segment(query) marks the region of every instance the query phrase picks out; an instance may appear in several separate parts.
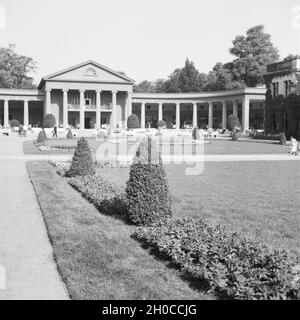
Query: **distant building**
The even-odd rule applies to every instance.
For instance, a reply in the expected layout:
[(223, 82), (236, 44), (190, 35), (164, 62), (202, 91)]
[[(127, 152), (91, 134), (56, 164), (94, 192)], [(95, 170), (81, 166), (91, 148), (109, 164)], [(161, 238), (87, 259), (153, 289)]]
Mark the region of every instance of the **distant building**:
[(300, 139), (300, 100), (299, 96), (300, 90), (300, 57), (296, 57), (273, 64), (267, 66), (267, 73), (265, 77), (267, 89), (266, 98), (265, 128), (268, 133), (275, 133), (284, 132), (288, 137), (292, 136)]
[(251, 128), (260, 129), (264, 128), (265, 102), (266, 87), (249, 88), (217, 92), (195, 93), (137, 93), (133, 92), (134, 81), (125, 75), (92, 61), (88, 61), (42, 78), (36, 90), (8, 89), (0, 88), (0, 125), (9, 126), (10, 119), (18, 119), (23, 125), (41, 126), (44, 115), (50, 113), (54, 114), (57, 124), (61, 127), (69, 126), (82, 129), (99, 128), (105, 124), (113, 127), (126, 127), (126, 120), (130, 114), (135, 113), (139, 118), (142, 129), (149, 126), (156, 127), (158, 120), (165, 120), (169, 128), (181, 128), (185, 126), (192, 126), (227, 129), (227, 119), (230, 114), (234, 114), (238, 116), (244, 130)]

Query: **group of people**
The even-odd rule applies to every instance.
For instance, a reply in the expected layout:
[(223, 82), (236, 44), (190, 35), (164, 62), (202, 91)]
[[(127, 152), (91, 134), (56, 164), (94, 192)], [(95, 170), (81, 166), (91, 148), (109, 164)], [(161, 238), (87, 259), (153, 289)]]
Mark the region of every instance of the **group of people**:
[(298, 142), (295, 138), (291, 137), (291, 143), (290, 141), (291, 149), (290, 155), (294, 155), (297, 156), (300, 151), (300, 141), (298, 144)]

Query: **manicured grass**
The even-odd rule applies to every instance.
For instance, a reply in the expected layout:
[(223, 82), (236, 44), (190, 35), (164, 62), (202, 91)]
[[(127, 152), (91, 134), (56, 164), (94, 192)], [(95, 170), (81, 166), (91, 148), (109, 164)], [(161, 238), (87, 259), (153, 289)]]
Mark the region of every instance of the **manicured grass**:
[[(290, 152), (290, 147), (277, 144), (264, 143), (260, 142), (254, 142), (223, 140), (213, 140), (203, 146), (198, 145), (188, 146), (184, 149), (177, 146), (172, 146), (164, 145), (160, 147), (162, 154), (180, 154), (183, 149), (184, 154), (194, 153), (198, 154), (201, 153), (219, 155), (228, 154), (226, 155), (235, 154), (281, 154)], [(33, 141), (25, 141), (23, 145), (24, 153), (27, 154), (59, 154), (66, 153), (73, 154), (75, 148), (77, 144), (78, 139), (69, 140), (67, 139), (48, 139), (47, 144), (52, 147), (58, 147), (65, 146), (66, 149), (44, 151), (40, 151), (36, 146)], [(87, 139), (92, 150), (96, 150), (104, 142), (94, 139), (96, 138), (89, 138)], [(133, 144), (129, 143), (129, 150)], [(111, 143), (115, 145), (113, 142), (108, 142)]]
[(127, 225), (122, 221), (101, 214), (77, 192), (69, 186), (65, 180), (57, 175), (55, 171), (47, 162), (27, 162), (27, 168), (41, 208), (53, 248), (58, 268), (67, 286), (70, 295), (72, 299), (192, 299), (214, 299), (214, 297), (203, 293), (189, 286), (189, 281), (185, 281), (182, 274), (176, 270), (168, 267), (166, 263), (148, 254), (131, 236), (136, 227)]
[[(267, 243), (273, 247), (287, 249), (296, 254), (300, 255), (300, 217), (299, 213), (300, 203), (300, 177), (299, 162), (269, 161), (256, 161), (252, 162), (209, 162), (205, 163), (203, 175), (193, 176), (186, 176), (184, 165), (166, 165), (165, 167), (174, 203), (174, 210), (175, 216), (182, 217), (186, 216), (205, 217), (212, 224), (221, 224), (226, 226), (231, 230), (240, 232), (244, 235)], [(98, 169), (98, 174), (124, 184), (128, 178), (129, 168)]]

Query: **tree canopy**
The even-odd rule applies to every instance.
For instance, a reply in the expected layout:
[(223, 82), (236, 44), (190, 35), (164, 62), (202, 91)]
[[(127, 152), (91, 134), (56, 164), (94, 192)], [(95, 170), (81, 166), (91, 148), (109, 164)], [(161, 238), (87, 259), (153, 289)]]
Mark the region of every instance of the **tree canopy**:
[[(212, 70), (207, 74), (199, 72), (192, 61), (186, 59), (184, 67), (175, 69), (173, 73), (166, 80), (160, 79), (153, 82), (145, 80), (134, 87), (135, 91), (142, 92), (194, 92), (209, 91), (228, 90), (238, 88), (242, 88), (246, 86), (254, 86), (265, 83), (263, 77), (266, 72), (267, 65), (279, 61), (278, 49), (272, 43), (270, 34), (266, 33), (263, 25), (258, 25), (247, 30), (245, 35), (237, 35), (233, 41), (233, 45), (228, 51), (236, 58), (232, 61), (227, 63), (216, 63)], [(291, 54), (288, 58), (293, 57)]]
[(24, 55), (21, 55), (15, 52), (15, 45), (10, 44), (7, 48), (0, 48), (0, 87), (5, 88), (35, 88), (35, 85), (33, 83), (33, 79), (30, 74), (36, 71), (37, 65), (35, 61), (31, 58)]

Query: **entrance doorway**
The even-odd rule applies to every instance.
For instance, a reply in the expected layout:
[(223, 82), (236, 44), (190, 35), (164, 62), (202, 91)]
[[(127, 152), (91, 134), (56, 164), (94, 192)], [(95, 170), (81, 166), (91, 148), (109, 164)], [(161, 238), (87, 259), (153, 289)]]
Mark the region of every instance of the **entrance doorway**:
[(91, 118), (89, 117), (85, 117), (85, 129), (91, 129)]

